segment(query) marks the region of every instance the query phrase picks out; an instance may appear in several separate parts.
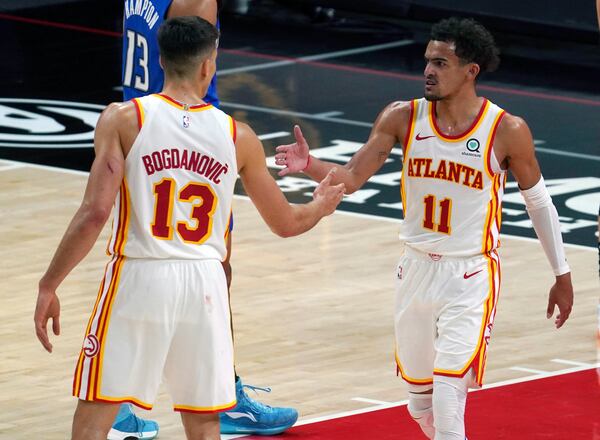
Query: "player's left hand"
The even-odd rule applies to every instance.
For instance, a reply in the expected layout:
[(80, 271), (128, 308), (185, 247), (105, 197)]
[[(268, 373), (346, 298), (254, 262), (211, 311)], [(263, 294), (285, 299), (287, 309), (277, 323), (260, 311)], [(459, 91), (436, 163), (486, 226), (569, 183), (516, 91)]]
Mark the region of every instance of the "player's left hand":
[(286, 166), (282, 170), (278, 172), (278, 175), (282, 177), (290, 173), (295, 173), (303, 171), (308, 167), (309, 161), (309, 146), (299, 126), (295, 124), (294, 129), (294, 134), (296, 142), (292, 144), (282, 145), (276, 147), (277, 154), (275, 156), (276, 164)]
[(52, 328), (55, 335), (60, 335), (60, 323), (59, 319), (60, 315), (60, 303), (58, 297), (54, 291), (42, 290), (41, 288), (38, 295), (34, 317), (35, 329), (37, 337), (46, 350), (51, 353), (53, 347), (48, 337), (47, 324), (49, 319), (52, 318)]
[(335, 185), (331, 183), (337, 170), (336, 168), (332, 168), (318, 186), (313, 193), (313, 198), (323, 209), (324, 215), (329, 215), (333, 213), (343, 198), (345, 191), (345, 185), (342, 183)]
[(574, 300), (573, 290), (570, 272), (557, 277), (556, 276), (556, 281), (550, 290), (547, 311), (547, 318), (549, 319), (553, 316), (556, 306), (560, 310), (555, 319), (555, 325), (558, 330), (567, 320), (571, 312)]

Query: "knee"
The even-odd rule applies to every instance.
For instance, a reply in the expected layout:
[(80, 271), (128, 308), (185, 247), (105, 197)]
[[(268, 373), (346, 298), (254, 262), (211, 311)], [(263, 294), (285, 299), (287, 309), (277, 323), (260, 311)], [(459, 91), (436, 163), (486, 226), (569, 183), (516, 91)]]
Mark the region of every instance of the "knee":
[(460, 378), (452, 378), (443, 377), (434, 379), (434, 389), (432, 401), (433, 405), (434, 424), (436, 431), (440, 436), (440, 438), (449, 439), (459, 438), (464, 439), (464, 415), (468, 385), (468, 379)]
[(408, 411), (411, 416), (419, 425), (424, 434), (430, 439), (433, 439), (435, 434), (434, 423), (432, 396), (431, 392), (419, 393), (409, 392), (409, 401), (407, 407)]
[(433, 410), (432, 395), (431, 393), (420, 394), (409, 392), (409, 401), (407, 407), (409, 413), (413, 419), (417, 420), (422, 419), (428, 416), (433, 414)]

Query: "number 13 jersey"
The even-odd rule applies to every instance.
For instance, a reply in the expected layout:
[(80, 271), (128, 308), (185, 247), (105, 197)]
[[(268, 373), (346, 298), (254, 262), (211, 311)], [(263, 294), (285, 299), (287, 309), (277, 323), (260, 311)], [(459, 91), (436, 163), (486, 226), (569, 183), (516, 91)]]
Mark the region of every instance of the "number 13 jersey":
[(404, 217), (399, 238), (408, 246), (424, 253), (463, 257), (485, 254), (498, 247), (501, 218), (501, 202), (507, 174), (501, 169), (493, 152), (493, 143), (498, 126), (505, 112), (485, 98), (473, 125), (463, 134), (455, 136), (445, 136), (437, 126), (435, 118), (436, 103), (422, 99), (411, 101), (411, 115), (409, 127), (406, 135), (401, 187)]
[(126, 159), (124, 179), (116, 199), (112, 235), (107, 250), (109, 254), (137, 258), (178, 259), (216, 259), (223, 261), (226, 256), (226, 241), (235, 181), (237, 177), (235, 146), (236, 129), (234, 119), (209, 104), (191, 106), (183, 105), (165, 95), (156, 94), (132, 100), (136, 107), (140, 130)]

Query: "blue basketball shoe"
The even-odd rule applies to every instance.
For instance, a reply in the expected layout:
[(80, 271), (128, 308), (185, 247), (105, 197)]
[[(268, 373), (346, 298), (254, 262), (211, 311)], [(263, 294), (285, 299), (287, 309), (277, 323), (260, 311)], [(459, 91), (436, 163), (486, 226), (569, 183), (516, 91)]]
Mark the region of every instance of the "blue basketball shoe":
[(124, 403), (120, 405), (119, 413), (117, 415), (114, 423), (108, 435), (108, 440), (130, 440), (153, 439), (157, 437), (159, 428), (158, 424), (155, 421), (147, 420), (137, 417), (132, 410), (132, 405)]
[(281, 433), (291, 427), (297, 421), (298, 413), (294, 408), (273, 407), (261, 403), (250, 398), (243, 389), (247, 388), (254, 391), (258, 390), (270, 392), (270, 388), (261, 388), (243, 384), (239, 377), (236, 382), (236, 390), (237, 404), (233, 409), (219, 414), (220, 422), (220, 432), (223, 434), (240, 434), (273, 435)]

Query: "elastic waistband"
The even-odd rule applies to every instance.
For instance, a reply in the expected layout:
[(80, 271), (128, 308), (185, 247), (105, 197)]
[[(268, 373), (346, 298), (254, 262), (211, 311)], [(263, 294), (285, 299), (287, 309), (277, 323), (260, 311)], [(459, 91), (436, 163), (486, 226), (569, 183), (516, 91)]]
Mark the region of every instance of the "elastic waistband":
[(479, 258), (485, 258), (486, 256), (482, 254), (478, 254), (467, 256), (451, 256), (433, 253), (428, 253), (417, 250), (405, 244), (404, 250), (404, 254), (408, 257), (427, 261), (441, 262), (446, 261), (462, 261)]
[(185, 264), (189, 264), (206, 263), (215, 262), (221, 264), (220, 260), (214, 258), (198, 259), (172, 258), (148, 258), (128, 257), (124, 257), (124, 260), (131, 263), (146, 263), (153, 264), (158, 263), (173, 264), (171, 263), (178, 264), (182, 263)]

